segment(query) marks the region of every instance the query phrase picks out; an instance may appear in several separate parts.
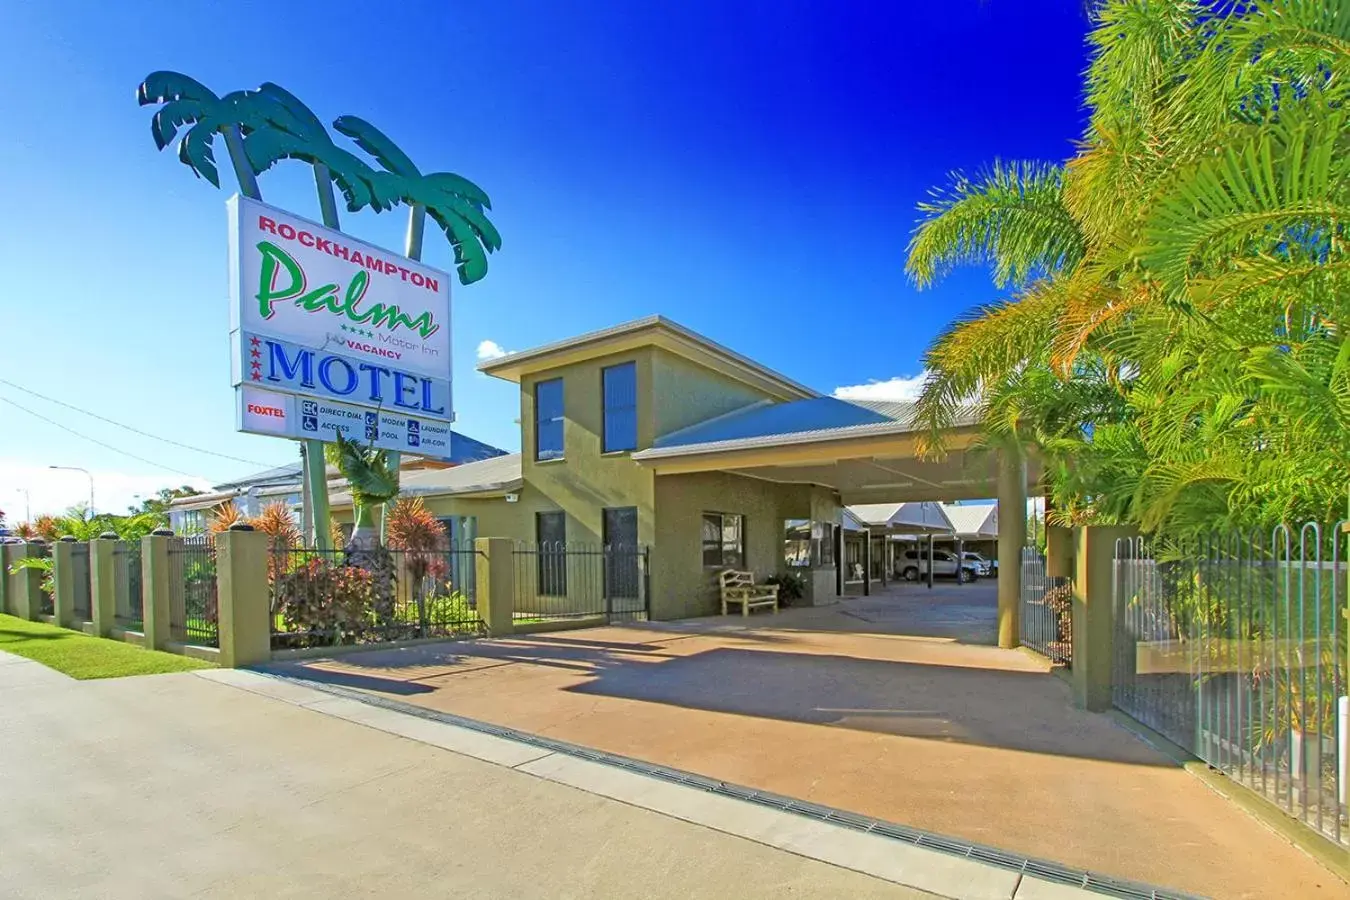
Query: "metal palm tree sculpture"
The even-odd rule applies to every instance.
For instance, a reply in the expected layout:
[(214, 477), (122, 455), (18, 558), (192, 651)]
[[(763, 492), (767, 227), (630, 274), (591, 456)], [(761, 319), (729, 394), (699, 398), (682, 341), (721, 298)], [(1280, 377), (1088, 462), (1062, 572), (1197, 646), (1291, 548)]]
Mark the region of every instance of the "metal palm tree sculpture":
[[(376, 174), (377, 190), (386, 202), (407, 204), (412, 207), (414, 220), (410, 225), (410, 236), (414, 229), (421, 231), (416, 222), (423, 210), (441, 227), (454, 250), (457, 273), (462, 284), (468, 285), (485, 277), (488, 267), (487, 255), (501, 247), (501, 236), (484, 212), (492, 207), (489, 197), (479, 186), (461, 176), (446, 172), (423, 175), (409, 157), (391, 140), (374, 126), (356, 116), (341, 116), (334, 123), (334, 128), (352, 139), (383, 166), (386, 171)], [(411, 258), (420, 257), (420, 234), (416, 254), (408, 253)]]
[(137, 100), (140, 105), (163, 104), (151, 119), (151, 129), (157, 148), (162, 150), (178, 138), (180, 126), (189, 125), (178, 141), (178, 158), (196, 174), (217, 188), (221, 185), (212, 147), (217, 133), (224, 136), (230, 157), (242, 190), (247, 193), (247, 184), (256, 186), (255, 173), (247, 163), (242, 142), (242, 135), (269, 128), (272, 118), (284, 115), (272, 98), (255, 91), (233, 91), (221, 97), (193, 78), (176, 72), (158, 71), (149, 75), (137, 89)]
[(360, 158), (336, 145), (317, 116), (296, 97), (275, 83), (265, 82), (256, 92), (273, 102), (266, 107), (270, 127), (253, 131), (244, 140), (246, 155), (254, 172), (260, 174), (281, 160), (288, 158), (304, 161), (312, 165), (323, 206), (325, 193), (331, 197), (331, 184), (336, 184), (343, 195), (349, 211), (356, 212), (368, 206), (377, 211), (391, 209), (394, 204), (384, 201), (375, 191), (376, 171)]

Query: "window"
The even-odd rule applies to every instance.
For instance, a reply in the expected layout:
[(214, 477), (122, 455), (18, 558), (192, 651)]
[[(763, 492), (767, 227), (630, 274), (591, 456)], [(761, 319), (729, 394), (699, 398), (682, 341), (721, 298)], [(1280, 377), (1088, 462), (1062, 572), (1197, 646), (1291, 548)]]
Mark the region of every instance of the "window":
[(637, 508), (633, 507), (603, 509), (603, 523), (605, 594), (607, 598), (635, 599), (639, 597), (639, 560)]
[(735, 514), (709, 513), (705, 512), (702, 517), (702, 546), (703, 566), (708, 567), (742, 569), (745, 561), (743, 516)]
[(541, 512), (536, 514), (537, 562), (537, 592), (543, 596), (567, 596), (567, 565), (565, 515), (562, 511), (551, 512)]
[(800, 519), (790, 519), (785, 521), (785, 562), (788, 567), (808, 567), (812, 564), (811, 551), (811, 524), (808, 520)]
[(559, 378), (536, 383), (534, 392), (536, 435), (536, 459), (543, 461), (563, 458), (564, 453), (563, 438), (564, 405), (563, 388), (563, 380)]
[(602, 452), (630, 451), (637, 449), (637, 395), (635, 363), (631, 362), (602, 369), (603, 436)]
[(835, 563), (835, 556), (836, 526), (829, 523), (816, 523), (813, 527), (813, 540), (817, 548), (818, 565), (822, 567), (832, 567)]

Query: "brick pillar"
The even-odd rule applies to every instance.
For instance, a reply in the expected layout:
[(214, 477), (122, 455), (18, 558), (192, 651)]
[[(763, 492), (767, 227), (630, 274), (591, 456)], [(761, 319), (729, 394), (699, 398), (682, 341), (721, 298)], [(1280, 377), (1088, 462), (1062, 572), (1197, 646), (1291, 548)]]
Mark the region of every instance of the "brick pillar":
[(1073, 553), (1074, 539), (1073, 530), (1062, 526), (1046, 525), (1046, 573), (1048, 578), (1072, 578), (1074, 573)]
[(106, 637), (110, 634), (116, 618), (116, 581), (114, 563), (114, 553), (118, 536), (112, 532), (105, 532), (90, 543), (89, 550), (91, 586), (91, 610), (94, 632), (97, 636)]
[(477, 556), (476, 567), (476, 602), (479, 615), (491, 636), (505, 636), (513, 633), (513, 615), (515, 587), (514, 541), (503, 538), (479, 538), (474, 541)]
[(168, 552), (173, 533), (166, 529), (160, 529), (142, 539), (142, 582), (144, 647), (151, 649), (163, 649), (170, 639), (170, 574)]
[(66, 536), (54, 543), (51, 549), (54, 588), (53, 593), (53, 611), (56, 624), (66, 628), (77, 628), (74, 611), (75, 571), (73, 556), (75, 538)]
[(1074, 529), (1075, 540), (1072, 619), (1073, 639), (1071, 676), (1074, 705), (1093, 711), (1104, 711), (1112, 706), (1112, 686), (1111, 679), (1114, 648), (1114, 605), (1115, 551), (1117, 539), (1135, 536), (1132, 528), (1109, 526), (1091, 526)]
[(219, 607), (218, 617), (220, 664), (226, 667), (240, 667), (265, 663), (271, 660), (270, 594), (267, 577), (268, 561), (268, 537), (246, 525), (234, 525), (226, 532), (217, 536), (215, 545), (216, 549)]

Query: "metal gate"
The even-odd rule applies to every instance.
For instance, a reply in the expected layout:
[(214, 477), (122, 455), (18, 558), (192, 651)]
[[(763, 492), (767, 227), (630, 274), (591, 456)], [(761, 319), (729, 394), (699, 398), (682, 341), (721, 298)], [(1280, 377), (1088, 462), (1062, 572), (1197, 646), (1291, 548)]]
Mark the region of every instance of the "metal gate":
[(1113, 704), (1344, 847), (1350, 845), (1347, 811), (1346, 589), (1347, 573), (1340, 527), (1308, 523), (1297, 529), (1282, 526), (1270, 532), (1229, 534), (1191, 541), (1161, 541), (1154, 547), (1139, 539), (1118, 542), (1115, 550)]
[(1019, 615), (1020, 643), (1047, 657), (1056, 665), (1070, 667), (1072, 659), (1072, 619), (1071, 590), (1067, 579), (1050, 577), (1047, 573), (1047, 560), (1036, 545), (1028, 544), (1022, 548), (1019, 564)]
[(514, 595), (513, 618), (518, 625), (536, 622), (603, 617), (610, 623), (648, 620), (650, 607), (649, 574), (650, 549), (645, 546), (601, 545), (545, 542), (538, 544), (520, 543), (514, 549)]

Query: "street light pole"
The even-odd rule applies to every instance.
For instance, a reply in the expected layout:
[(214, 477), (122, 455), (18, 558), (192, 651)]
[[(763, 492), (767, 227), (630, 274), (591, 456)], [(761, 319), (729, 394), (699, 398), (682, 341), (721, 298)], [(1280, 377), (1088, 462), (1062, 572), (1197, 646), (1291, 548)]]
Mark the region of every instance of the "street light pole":
[(24, 488), (16, 488), (16, 492), (24, 494), (25, 500), (25, 522), (31, 522), (31, 497), (28, 489)]
[(83, 473), (89, 480), (89, 500), (88, 517), (92, 520), (95, 511), (94, 500), (94, 479), (91, 473), (86, 469), (78, 467), (52, 465), (48, 467), (54, 470), (75, 471)]

